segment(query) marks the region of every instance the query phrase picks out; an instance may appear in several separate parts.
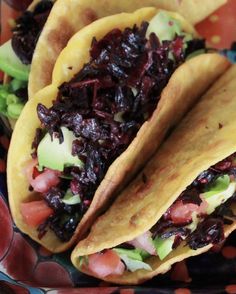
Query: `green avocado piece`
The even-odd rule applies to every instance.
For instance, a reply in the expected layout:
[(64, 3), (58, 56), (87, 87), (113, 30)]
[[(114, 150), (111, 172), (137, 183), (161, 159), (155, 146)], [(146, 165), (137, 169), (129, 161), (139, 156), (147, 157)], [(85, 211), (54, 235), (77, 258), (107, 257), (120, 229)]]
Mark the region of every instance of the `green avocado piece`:
[(28, 65), (24, 65), (17, 56), (13, 50), (11, 44), (11, 40), (9, 40), (1, 46), (0, 47), (0, 69), (12, 77), (22, 81), (28, 81), (30, 66)]
[(74, 195), (71, 191), (72, 190), (68, 189), (62, 200), (63, 203), (70, 205), (75, 205), (81, 203), (81, 199), (79, 195), (79, 194)]
[(39, 145), (37, 150), (39, 166), (41, 167), (45, 167), (59, 171), (63, 171), (65, 166), (72, 166), (74, 165), (83, 168), (83, 162), (76, 156), (72, 156), (72, 144), (75, 139), (79, 139), (74, 136), (73, 132), (66, 128), (62, 126), (61, 130), (63, 134), (64, 141), (60, 145), (59, 138), (53, 136), (53, 140), (51, 140), (51, 137), (48, 132), (41, 141)]
[(216, 208), (225, 202), (231, 197), (232, 197), (234, 193), (236, 190), (236, 181), (230, 182), (230, 179), (228, 175), (223, 175), (225, 176), (218, 177), (211, 187), (210, 186), (207, 192), (201, 194), (201, 195), (205, 200), (208, 204), (207, 210), (207, 214), (211, 214)]
[(218, 193), (225, 191), (228, 187), (230, 183), (230, 179), (228, 175), (224, 175), (217, 178), (209, 188), (208, 186), (208, 188), (203, 195), (205, 199), (210, 197)]
[(180, 35), (182, 31), (180, 22), (173, 18), (163, 11), (160, 11), (158, 14), (153, 17), (149, 23), (149, 24), (146, 35), (147, 36), (154, 32), (161, 42), (165, 40), (169, 40), (170, 41), (174, 39), (176, 34)]
[(165, 239), (158, 237), (156, 237), (153, 241), (155, 247), (158, 255), (160, 259), (161, 260), (162, 260), (173, 250), (172, 248), (174, 241), (174, 236), (166, 239)]

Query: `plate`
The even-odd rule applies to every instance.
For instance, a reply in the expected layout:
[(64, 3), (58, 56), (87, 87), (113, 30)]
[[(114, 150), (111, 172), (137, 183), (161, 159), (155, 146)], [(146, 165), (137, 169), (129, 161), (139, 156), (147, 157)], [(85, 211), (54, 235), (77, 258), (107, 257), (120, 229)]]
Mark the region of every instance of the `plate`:
[[(139, 287), (115, 287), (109, 284), (87, 276), (77, 271), (70, 262), (70, 251), (60, 254), (52, 254), (23, 234), (17, 229), (12, 220), (9, 210), (7, 197), (6, 178), (6, 159), (9, 142), (7, 131), (2, 123), (0, 126), (0, 230), (1, 234), (0, 241), (0, 293), (35, 294), (47, 293), (54, 294), (74, 293), (79, 294), (100, 293), (104, 294), (113, 293), (129, 294), (138, 293), (172, 293), (179, 294), (202, 293), (236, 293), (236, 232), (231, 235), (223, 246), (216, 247), (210, 252), (194, 258), (190, 258), (173, 266), (171, 271), (166, 274), (157, 277)], [(230, 48), (232, 41), (236, 39), (236, 0), (229, 0), (228, 3), (201, 23), (196, 26), (197, 32), (204, 37), (213, 48)], [(10, 29), (11, 18), (16, 17), (21, 13), (11, 7), (13, 1), (1, 1), (3, 17), (10, 20), (7, 22), (1, 18), (3, 35), (1, 37), (1, 42), (5, 41)], [(22, 1), (18, 8), (26, 2), (31, 1)], [(229, 57), (234, 57), (233, 52)]]

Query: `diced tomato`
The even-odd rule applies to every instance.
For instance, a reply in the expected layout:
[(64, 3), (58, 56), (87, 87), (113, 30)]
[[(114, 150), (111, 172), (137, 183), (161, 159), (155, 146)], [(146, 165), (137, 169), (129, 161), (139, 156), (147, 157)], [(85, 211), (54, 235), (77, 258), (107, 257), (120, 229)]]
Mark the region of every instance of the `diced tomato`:
[(88, 266), (89, 270), (97, 275), (97, 276), (102, 278), (112, 274), (116, 275), (120, 275), (124, 272), (125, 268), (125, 267), (120, 258), (116, 252), (112, 250), (108, 250), (103, 253), (96, 253), (88, 256)]
[(38, 201), (34, 201), (26, 203), (21, 203), (20, 206), (20, 210), (24, 220), (26, 224), (32, 227), (35, 227), (39, 225), (45, 221), (49, 216), (53, 214), (53, 211), (47, 204), (44, 200), (40, 200)]
[(54, 170), (48, 169), (45, 170), (45, 171), (41, 173), (34, 179), (32, 179), (32, 181), (30, 183), (34, 190), (38, 192), (43, 193), (47, 191), (52, 187), (57, 185), (60, 181), (59, 174), (60, 176), (60, 172)]
[(153, 243), (151, 238), (152, 234), (150, 231), (148, 231), (146, 232), (140, 236), (131, 241), (127, 242), (128, 243), (132, 245), (136, 248), (142, 249), (146, 251), (150, 254), (153, 255), (157, 255), (156, 250)]
[(173, 42), (173, 51), (175, 55), (175, 56), (179, 57), (183, 49), (183, 44), (184, 46), (183, 39), (180, 37), (176, 38)]
[(55, 186), (60, 182), (60, 178), (59, 177), (61, 173), (59, 171), (48, 169), (46, 169), (42, 172), (38, 172), (36, 166), (38, 163), (37, 159), (32, 159), (32, 160), (28, 162), (24, 170), (24, 172), (30, 184), (36, 192), (44, 193), (44, 192), (48, 191), (51, 187)]
[(232, 166), (232, 161), (230, 160), (224, 160), (220, 162), (215, 165), (214, 168), (218, 169), (219, 170), (224, 171), (228, 169)]
[(43, 172), (40, 172), (36, 166), (33, 167), (32, 178), (34, 179), (42, 173)]
[(92, 201), (90, 200), (84, 200), (83, 203), (84, 205), (89, 206), (90, 205)]
[(192, 220), (192, 213), (194, 212), (198, 212), (199, 207), (197, 204), (191, 203), (186, 203), (186, 204), (181, 200), (180, 200), (173, 204), (169, 210), (170, 210), (170, 216), (172, 221), (176, 224), (183, 224), (187, 222)]
[(117, 275), (122, 275), (125, 270), (125, 266), (123, 262), (120, 261), (118, 265), (112, 274)]

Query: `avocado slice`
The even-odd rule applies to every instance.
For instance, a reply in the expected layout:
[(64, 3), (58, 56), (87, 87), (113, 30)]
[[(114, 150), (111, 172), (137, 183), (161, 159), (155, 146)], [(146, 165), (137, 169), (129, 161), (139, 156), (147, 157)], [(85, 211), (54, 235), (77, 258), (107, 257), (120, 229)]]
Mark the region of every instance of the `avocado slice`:
[(81, 199), (79, 195), (79, 194), (74, 195), (71, 191), (72, 190), (68, 189), (62, 200), (63, 203), (70, 205), (76, 205), (80, 203), (81, 203)]
[(13, 50), (11, 44), (11, 40), (9, 40), (1, 46), (0, 47), (0, 69), (6, 73), (10, 76), (22, 81), (28, 81), (30, 66), (28, 65), (24, 65), (17, 56)]
[(175, 19), (171, 17), (163, 11), (160, 11), (158, 14), (153, 17), (149, 23), (149, 25), (147, 31), (146, 36), (149, 36), (152, 32), (153, 34), (154, 32), (161, 42), (165, 40), (169, 40), (170, 41), (174, 39), (176, 35), (180, 35), (182, 30), (181, 27), (180, 22)]
[(202, 195), (205, 197), (203, 198), (208, 198), (220, 192), (221, 192), (225, 191), (228, 187), (230, 183), (230, 178), (228, 175), (224, 175), (219, 177), (209, 186), (208, 187)]
[(216, 208), (225, 202), (231, 197), (232, 197), (234, 193), (236, 190), (236, 182), (234, 181), (230, 182), (230, 177), (227, 175), (223, 175), (225, 176), (218, 177), (214, 183), (209, 189), (209, 190), (204, 193), (201, 194), (201, 198), (202, 196), (208, 204), (207, 210), (207, 214), (211, 214)]
[(59, 171), (63, 171), (65, 166), (72, 166), (74, 165), (83, 168), (84, 164), (77, 156), (72, 156), (72, 144), (75, 139), (79, 139), (74, 136), (73, 132), (65, 127), (60, 127), (63, 135), (64, 140), (60, 145), (59, 138), (53, 135), (53, 140), (51, 140), (51, 136), (48, 132), (41, 141), (39, 145), (37, 150), (39, 166), (41, 167), (45, 167)]
[(163, 239), (165, 238), (156, 237), (153, 241), (155, 247), (158, 255), (160, 259), (161, 260), (162, 260), (173, 250), (172, 248), (174, 241), (175, 236), (174, 238), (174, 236), (169, 238)]
[(139, 260), (135, 260), (130, 258), (126, 255), (124, 254), (120, 254), (122, 255), (119, 255), (122, 260), (125, 264), (128, 270), (132, 271), (130, 272), (136, 272), (134, 271), (142, 269), (146, 270), (151, 271), (152, 269), (149, 264), (148, 264), (144, 262)]

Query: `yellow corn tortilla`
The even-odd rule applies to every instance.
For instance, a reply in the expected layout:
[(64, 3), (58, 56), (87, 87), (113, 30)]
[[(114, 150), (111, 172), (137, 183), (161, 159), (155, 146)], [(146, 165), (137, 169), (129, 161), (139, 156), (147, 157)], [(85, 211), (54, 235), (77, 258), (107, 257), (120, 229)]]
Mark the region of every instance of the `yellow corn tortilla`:
[(168, 10), (175, 11), (183, 15), (190, 23), (194, 24), (200, 21), (226, 2), (226, 0), (205, 0), (204, 3), (199, 3), (199, 0), (114, 0), (57, 0), (52, 9), (48, 19), (38, 41), (33, 58), (29, 80), (28, 90), (30, 99), (34, 94), (44, 87), (50, 84), (54, 65), (58, 56), (71, 37), (73, 35), (82, 28), (95, 20), (106, 16), (124, 12), (131, 12), (142, 7), (152, 6)]
[[(150, 229), (155, 224), (178, 197), (193, 181), (201, 172), (232, 154), (236, 151), (236, 120), (235, 116), (236, 108), (236, 65), (234, 65), (217, 81), (203, 97), (201, 101), (189, 113), (146, 166), (139, 175), (120, 195), (108, 211), (96, 221), (88, 237), (77, 245), (72, 254), (72, 260), (75, 266), (79, 268), (78, 257), (95, 253), (107, 248), (111, 248), (135, 238)], [(176, 249), (162, 261), (157, 257), (152, 257), (144, 261), (152, 267), (153, 271), (139, 270), (133, 273), (127, 271), (121, 276), (108, 276), (103, 280), (121, 284), (138, 284), (160, 273), (164, 273), (170, 269), (172, 264), (191, 256), (200, 254), (210, 249), (212, 244), (197, 250), (192, 250), (183, 242), (181, 246)], [(225, 226), (225, 234), (226, 238), (236, 227), (236, 221), (231, 225)], [(142, 179), (144, 173), (148, 181), (144, 184)], [(236, 214), (236, 204), (234, 203), (233, 210)], [(81, 270), (89, 274), (82, 266)]]
[[(57, 97), (58, 87), (62, 83), (71, 79), (75, 73), (80, 71), (84, 64), (89, 61), (89, 50), (92, 38), (96, 36), (98, 40), (114, 28), (122, 28), (131, 27), (135, 24), (139, 25), (144, 20), (149, 20), (159, 11), (155, 8), (144, 8), (130, 14), (124, 13), (100, 19), (78, 32), (74, 37), (74, 41), (63, 50), (56, 63), (53, 74), (53, 83), (37, 93), (33, 99), (29, 100), (15, 126), (8, 155), (7, 178), (8, 182), (9, 200), (12, 214), (17, 226), (25, 233), (51, 251), (58, 252), (65, 250), (76, 240), (83, 238), (90, 227), (97, 217), (108, 205), (110, 200), (118, 189), (122, 189), (131, 178), (146, 162), (158, 147), (169, 129), (175, 125), (203, 92), (225, 71), (229, 64), (225, 58), (216, 54), (204, 54), (187, 61), (176, 70), (162, 94), (158, 105), (151, 118), (143, 124), (136, 137), (125, 151), (113, 162), (96, 192), (91, 205), (79, 224), (73, 237), (68, 243), (62, 243), (51, 230), (39, 241), (36, 229), (29, 227), (25, 224), (19, 209), (20, 203), (29, 201), (38, 198), (28, 190), (29, 183), (23, 173), (23, 169), (31, 158), (31, 145), (37, 128), (41, 126), (35, 109), (40, 102), (48, 107), (52, 105), (52, 101)], [(177, 18), (182, 20), (184, 27), (194, 29), (179, 16)], [(68, 71), (68, 67), (74, 68)]]

